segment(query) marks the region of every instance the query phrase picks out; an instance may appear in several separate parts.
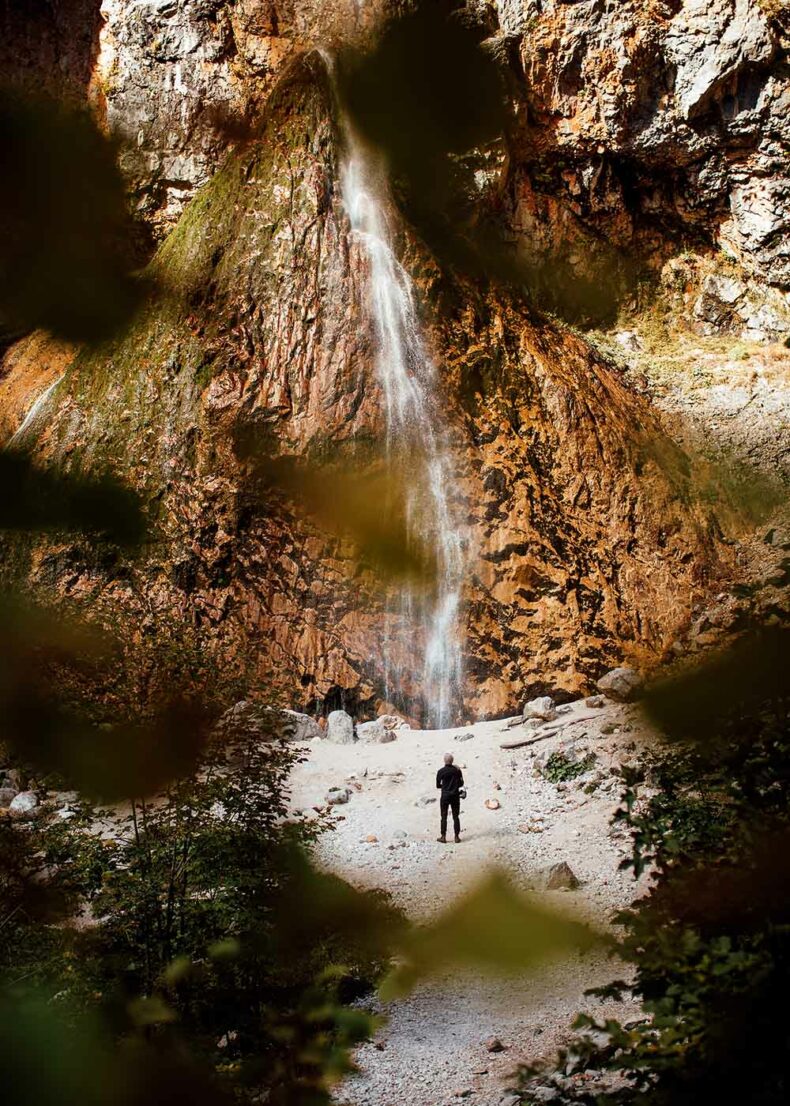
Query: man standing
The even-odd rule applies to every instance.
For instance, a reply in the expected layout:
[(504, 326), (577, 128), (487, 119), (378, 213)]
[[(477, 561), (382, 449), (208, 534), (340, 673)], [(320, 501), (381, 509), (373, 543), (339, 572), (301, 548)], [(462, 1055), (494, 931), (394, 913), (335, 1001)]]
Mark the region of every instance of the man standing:
[(437, 772), (436, 786), (441, 789), (440, 807), (441, 819), (441, 834), (437, 841), (446, 843), (448, 808), (452, 809), (455, 839), (456, 843), (460, 842), (460, 806), (461, 790), (464, 785), (463, 775), (460, 769), (453, 764), (454, 759), (452, 754), (446, 753), (444, 757), (444, 766)]

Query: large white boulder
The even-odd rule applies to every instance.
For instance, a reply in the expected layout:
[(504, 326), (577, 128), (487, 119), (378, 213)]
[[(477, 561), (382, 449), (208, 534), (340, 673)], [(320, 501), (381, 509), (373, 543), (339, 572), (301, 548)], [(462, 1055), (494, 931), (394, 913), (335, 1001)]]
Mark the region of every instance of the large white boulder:
[(523, 711), (523, 719), (528, 720), (533, 719), (543, 721), (553, 721), (557, 716), (557, 712), (553, 701), (550, 696), (544, 696), (533, 699), (525, 704)]
[(342, 710), (334, 710), (328, 716), (325, 736), (327, 740), (341, 744), (349, 744), (355, 741), (354, 725), (353, 720), (349, 714)]
[(607, 698), (620, 702), (628, 702), (637, 699), (642, 691), (643, 681), (639, 673), (629, 666), (621, 666), (611, 670), (598, 680), (596, 686)]
[(283, 709), (281, 713), (283, 720), (283, 735), (289, 740), (302, 743), (323, 736), (321, 729), (316, 720), (310, 716), (290, 709)]
[(361, 723), (357, 725), (357, 736), (359, 741), (370, 743), (387, 743), (396, 740), (396, 733), (393, 727), (385, 727), (380, 717), (379, 719)]
[(16, 795), (10, 803), (8, 808), (11, 816), (18, 818), (33, 818), (38, 810), (39, 804), (37, 795), (32, 791), (25, 791)]

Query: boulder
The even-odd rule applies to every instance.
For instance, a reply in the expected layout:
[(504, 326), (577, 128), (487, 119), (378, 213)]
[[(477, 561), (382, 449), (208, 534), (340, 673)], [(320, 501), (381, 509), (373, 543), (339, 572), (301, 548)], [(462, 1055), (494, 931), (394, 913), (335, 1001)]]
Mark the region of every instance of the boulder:
[(350, 715), (343, 710), (334, 710), (327, 716), (326, 739), (332, 742), (342, 744), (349, 744), (355, 742), (354, 724)]
[(217, 724), (217, 732), (224, 736), (231, 742), (245, 738), (252, 738), (263, 742), (278, 738), (302, 743), (322, 735), (318, 723), (308, 715), (287, 709), (282, 710), (248, 700), (240, 700), (224, 713)]
[(569, 865), (564, 861), (550, 866), (543, 871), (544, 881), (544, 886), (546, 890), (575, 890), (580, 886), (580, 882), (573, 872)]
[(402, 728), (409, 729), (411, 728), (409, 723), (398, 715), (390, 714), (383, 714), (378, 717), (377, 722), (385, 728), (389, 730)]
[(31, 818), (35, 816), (39, 806), (39, 801), (35, 792), (29, 791), (25, 791), (16, 795), (10, 803), (8, 808), (11, 815), (18, 818)]
[(301, 743), (323, 736), (322, 731), (317, 721), (309, 715), (285, 708), (281, 713), (283, 724), (283, 735), (286, 739)]
[(0, 787), (0, 808), (8, 808), (18, 793), (15, 789), (7, 787)]
[(620, 702), (629, 702), (638, 698), (643, 688), (643, 680), (639, 673), (631, 667), (621, 666), (611, 670), (598, 680), (596, 685), (600, 691), (610, 699)]
[(585, 706), (589, 708), (602, 708), (605, 706), (606, 700), (605, 696), (601, 695), (593, 695), (585, 698)]
[(382, 723), (382, 719), (376, 719), (378, 720), (365, 722), (357, 725), (357, 740), (367, 743), (388, 743), (396, 740), (397, 734), (394, 727), (385, 727)]
[(339, 805), (347, 803), (351, 794), (350, 789), (335, 787), (329, 789), (325, 796), (325, 800), (328, 805)]
[(77, 791), (71, 790), (66, 791), (55, 791), (52, 796), (52, 801), (57, 809), (71, 809), (76, 807), (79, 802), (79, 795)]
[(534, 719), (545, 721), (551, 721), (557, 718), (557, 712), (553, 701), (550, 696), (542, 696), (527, 702), (523, 710), (523, 717), (525, 720)]

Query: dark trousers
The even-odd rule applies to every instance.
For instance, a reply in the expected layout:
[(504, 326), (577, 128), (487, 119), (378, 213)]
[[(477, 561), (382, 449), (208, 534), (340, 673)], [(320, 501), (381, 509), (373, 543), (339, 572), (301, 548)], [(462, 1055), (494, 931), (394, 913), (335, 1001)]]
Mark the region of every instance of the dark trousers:
[(456, 795), (451, 797), (442, 796), (440, 800), (441, 826), (441, 836), (446, 836), (448, 816), (448, 808), (452, 809), (454, 832), (455, 836), (460, 835), (460, 796)]

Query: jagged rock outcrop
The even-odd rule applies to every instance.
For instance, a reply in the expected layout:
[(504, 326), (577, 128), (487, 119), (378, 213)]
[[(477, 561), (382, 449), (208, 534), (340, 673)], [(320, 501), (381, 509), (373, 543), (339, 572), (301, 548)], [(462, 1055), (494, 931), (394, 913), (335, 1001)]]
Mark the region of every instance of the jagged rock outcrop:
[(517, 110), (517, 164), (508, 182), (514, 238), (526, 255), (561, 260), (573, 274), (621, 272), (624, 257), (655, 265), (686, 243), (726, 248), (757, 278), (785, 289), (790, 287), (790, 178), (788, 167), (790, 84), (787, 63), (788, 15), (785, 7), (766, 0), (582, 0), (498, 0), (483, 7), (491, 20), (492, 41), (509, 60)]

